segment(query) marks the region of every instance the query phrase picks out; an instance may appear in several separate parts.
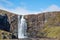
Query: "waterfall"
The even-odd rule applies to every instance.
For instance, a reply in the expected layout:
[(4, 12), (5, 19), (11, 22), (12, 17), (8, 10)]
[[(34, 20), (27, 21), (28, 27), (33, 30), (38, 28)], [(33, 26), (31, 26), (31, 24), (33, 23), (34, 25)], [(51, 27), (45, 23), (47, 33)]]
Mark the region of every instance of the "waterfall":
[(18, 38), (27, 38), (27, 33), (26, 32), (27, 28), (27, 24), (25, 18), (24, 20), (24, 16), (22, 16), (21, 20), (19, 15), (18, 17)]

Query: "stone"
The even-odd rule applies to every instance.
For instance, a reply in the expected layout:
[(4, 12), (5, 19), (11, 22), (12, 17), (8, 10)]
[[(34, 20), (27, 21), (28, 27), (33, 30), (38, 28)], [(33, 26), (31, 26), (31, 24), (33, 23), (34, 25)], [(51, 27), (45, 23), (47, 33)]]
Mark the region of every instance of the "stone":
[[(18, 15), (4, 10), (0, 10), (0, 24), (1, 26), (0, 26), (0, 29), (3, 29), (3, 31), (6, 31), (10, 33), (14, 33), (13, 35), (15, 36), (18, 37), (18, 27), (17, 26), (18, 26)], [(2, 24), (2, 25), (1, 24)], [(10, 26), (10, 27), (9, 27)], [(7, 34), (8, 35), (8, 34)], [(9, 37), (9, 36), (8, 36)]]
[(0, 29), (10, 32), (10, 24), (9, 24), (7, 15), (5, 14), (4, 16), (0, 15)]

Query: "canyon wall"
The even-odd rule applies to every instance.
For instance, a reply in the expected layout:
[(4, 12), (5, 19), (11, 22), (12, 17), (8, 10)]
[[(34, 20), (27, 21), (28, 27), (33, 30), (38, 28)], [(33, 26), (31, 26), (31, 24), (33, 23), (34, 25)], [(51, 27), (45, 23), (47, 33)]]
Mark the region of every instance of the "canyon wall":
[[(28, 37), (35, 38), (46, 38), (44, 37), (49, 38), (59, 38), (60, 32), (59, 33), (60, 25), (60, 12), (59, 11), (57, 12), (49, 12), (41, 13), (37, 14), (25, 15), (25, 19), (26, 19), (28, 26), (27, 24), (28, 28), (27, 29)], [(55, 29), (54, 30), (54, 28), (55, 28)], [(57, 32), (56, 33), (56, 31), (57, 31)]]
[(41, 30), (42, 28), (43, 30), (45, 18), (45, 14), (43, 13), (44, 14), (39, 14), (35, 15), (31, 14), (33, 15), (26, 15), (25, 17), (28, 25), (26, 26), (28, 26), (27, 30), (29, 38), (30, 37), (39, 37), (40, 34), (39, 34)]

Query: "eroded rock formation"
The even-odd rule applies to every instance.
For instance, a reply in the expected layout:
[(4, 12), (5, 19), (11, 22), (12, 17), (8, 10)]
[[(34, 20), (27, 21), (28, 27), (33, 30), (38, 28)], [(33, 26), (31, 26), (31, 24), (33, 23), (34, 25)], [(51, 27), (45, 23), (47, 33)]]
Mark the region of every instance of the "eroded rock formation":
[(27, 30), (29, 38), (30, 37), (37, 37), (37, 38), (41, 36), (39, 36), (40, 34), (41, 29), (43, 29), (44, 25), (45, 18), (45, 14), (43, 12), (43, 14), (31, 15), (26, 15), (25, 18), (27, 22), (28, 26)]
[[(10, 29), (8, 30), (10, 30), (9, 33), (11, 33), (17, 37), (18, 33), (17, 35), (18, 29), (18, 15), (7, 11), (1, 10), (0, 11), (0, 15), (2, 15), (2, 16), (6, 14), (8, 16), (6, 17), (5, 15), (5, 18), (4, 19), (5, 21), (2, 21), (0, 22), (4, 22), (2, 23), (7, 22), (8, 21), (10, 25), (9, 29), (8, 26), (7, 28), (8, 24), (8, 23), (3, 24), (6, 25), (7, 24), (6, 28), (4, 25), (3, 27), (7, 29), (6, 30)], [(8, 20), (7, 21), (5, 19), (6, 18), (8, 17)]]
[(10, 32), (10, 23), (9, 25), (7, 14), (3, 15), (5, 16), (0, 15), (0, 29), (3, 30)]

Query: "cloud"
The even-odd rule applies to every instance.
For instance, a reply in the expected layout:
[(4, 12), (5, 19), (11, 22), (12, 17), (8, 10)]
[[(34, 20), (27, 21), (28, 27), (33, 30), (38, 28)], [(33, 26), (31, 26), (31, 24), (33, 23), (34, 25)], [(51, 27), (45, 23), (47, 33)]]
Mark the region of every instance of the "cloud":
[(41, 12), (49, 12), (56, 11), (60, 11), (60, 7), (59, 7), (56, 5), (52, 5), (50, 6), (46, 9)]
[(47, 8), (37, 12), (32, 12), (30, 11), (25, 8), (19, 7), (14, 8), (16, 9), (8, 9), (2, 6), (0, 6), (0, 8), (8, 11), (19, 15), (25, 15), (32, 14), (36, 14), (44, 12), (51, 12), (56, 11), (60, 11), (60, 7), (59, 7), (56, 5), (52, 5)]
[(41, 12), (33, 12), (35, 11), (32, 12), (26, 9), (27, 8), (18, 7), (14, 9), (13, 9), (16, 14), (23, 15), (35, 14), (39, 13)]
[(0, 5), (0, 9), (3, 10), (14, 13), (16, 13), (11, 9), (6, 8), (2, 5)]
[(17, 7), (14, 9), (10, 9), (3, 7), (5, 6), (0, 5), (0, 9), (10, 12), (11, 12), (15, 14), (21, 15), (32, 14), (26, 9), (21, 7)]
[(10, 6), (14, 5), (13, 4), (13, 3), (7, 0), (0, 0), (0, 2), (3, 2), (9, 5)]
[(21, 15), (30, 14), (30, 12), (24, 8), (20, 7), (16, 7), (18, 8), (13, 9), (15, 13), (19, 14), (19, 15), (23, 14)]

